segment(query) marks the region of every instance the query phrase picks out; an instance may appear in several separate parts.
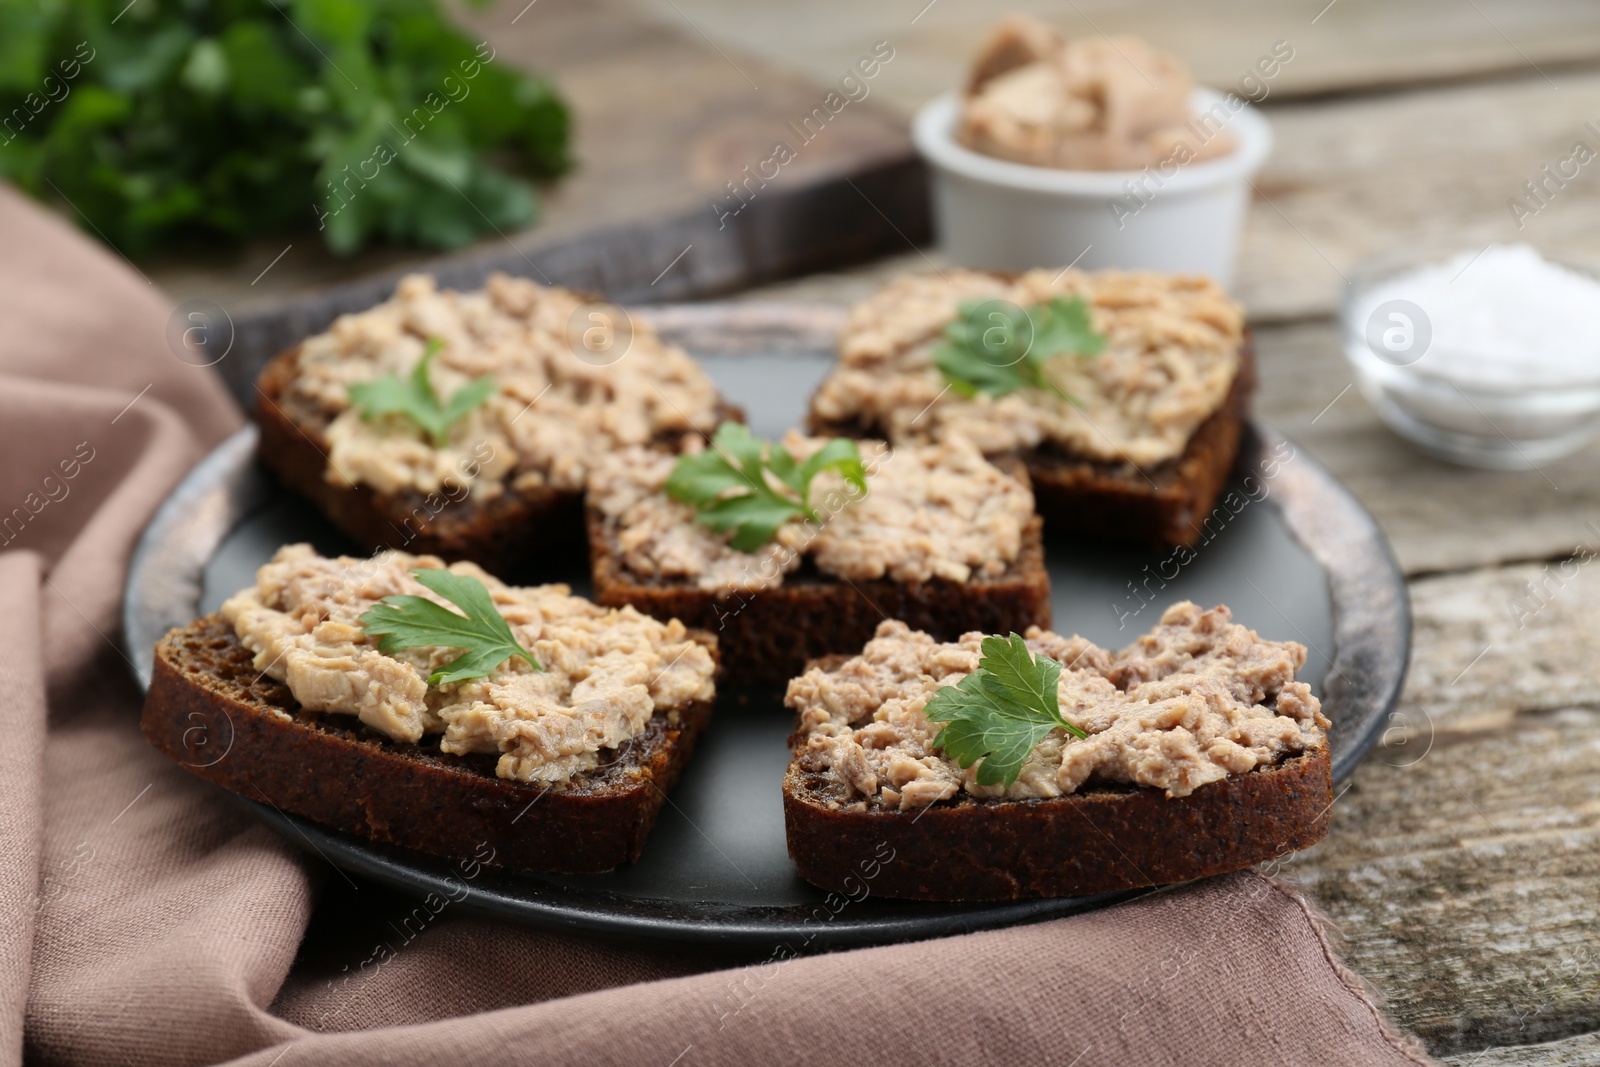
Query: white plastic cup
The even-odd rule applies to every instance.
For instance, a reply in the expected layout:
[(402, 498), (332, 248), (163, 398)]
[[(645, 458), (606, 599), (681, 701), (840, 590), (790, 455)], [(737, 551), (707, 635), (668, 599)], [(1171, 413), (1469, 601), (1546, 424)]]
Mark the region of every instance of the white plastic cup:
[[(1241, 230), (1250, 198), (1250, 180), (1273, 147), (1270, 126), (1254, 107), (1246, 105), (1231, 113), (1224, 128), (1237, 142), (1229, 155), (1203, 162), (1137, 171), (1077, 171), (1015, 163), (971, 151), (955, 139), (962, 99), (952, 92), (925, 105), (912, 122), (914, 143), (931, 168), (935, 227), (942, 251), (956, 265), (975, 269), (1017, 271), (1073, 264), (1086, 269), (1112, 268), (1206, 274), (1226, 287), (1231, 286)], [(1190, 101), (1197, 114), (1226, 105), (1221, 94), (1197, 88)]]

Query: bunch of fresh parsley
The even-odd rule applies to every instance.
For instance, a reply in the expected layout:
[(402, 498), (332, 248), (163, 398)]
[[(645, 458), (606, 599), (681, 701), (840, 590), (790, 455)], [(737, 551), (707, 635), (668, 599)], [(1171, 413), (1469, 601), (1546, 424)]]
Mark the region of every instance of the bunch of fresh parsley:
[(754, 437), (744, 425), (727, 421), (718, 428), (707, 451), (680, 457), (663, 489), (668, 496), (695, 507), (697, 521), (720, 533), (732, 531), (731, 547), (750, 553), (770, 541), (783, 524), (797, 518), (820, 520), (808, 497), (814, 476), (829, 469), (838, 471), (846, 481), (865, 493), (867, 489), (866, 473), (854, 441), (833, 438), (800, 463), (785, 448)]
[(351, 402), (366, 420), (389, 414), (399, 414), (427, 432), (436, 448), (442, 448), (447, 442), (450, 428), (486, 401), (497, 389), (493, 376), (481, 376), (458, 389), (445, 401), (441, 401), (430, 380), (428, 367), (444, 345), (438, 338), (432, 338), (426, 344), (424, 354), (406, 379), (388, 375), (349, 385), (347, 391)]
[(945, 722), (934, 742), (964, 768), (982, 759), (975, 778), (979, 785), (1014, 784), (1028, 755), (1052, 730), (1063, 729), (1078, 739), (1088, 735), (1062, 717), (1059, 707), (1058, 683), (1062, 666), (1048, 657), (1031, 654), (1022, 637), (1013, 632), (1009, 637), (991, 636), (982, 639), (980, 667), (953, 686), (941, 687), (928, 701), (923, 711), (930, 722)]
[(428, 679), (429, 686), (458, 682), (486, 676), (513, 656), (525, 659), (536, 671), (543, 669), (531, 653), (518, 642), (481, 580), (442, 569), (416, 569), (410, 573), (426, 588), (459, 607), (462, 613), (453, 612), (432, 600), (414, 595), (388, 596), (358, 618), (365, 633), (380, 637), (379, 650), (386, 654), (417, 647), (448, 647), (461, 649), (463, 654), (433, 672)]
[(546, 83), (523, 74), (455, 29), (432, 0), (57, 0), (0, 0), (0, 176), (74, 214), (82, 226), (131, 256), (183, 241), (247, 238), (269, 232), (315, 228), (333, 251), (346, 254), (375, 238), (447, 248), (532, 221), (537, 203), (528, 179), (558, 174), (569, 166), (567, 107)]
[(1107, 339), (1093, 330), (1088, 304), (1076, 295), (1069, 300), (1058, 297), (1025, 309), (1004, 300), (976, 300), (960, 303), (957, 318), (944, 329), (944, 341), (933, 353), (934, 362), (952, 388), (963, 396), (985, 395), (1000, 397), (1023, 388), (1049, 390), (1069, 402), (1076, 402), (1043, 372), (1047, 361), (1064, 354), (1093, 355), (1102, 351)]

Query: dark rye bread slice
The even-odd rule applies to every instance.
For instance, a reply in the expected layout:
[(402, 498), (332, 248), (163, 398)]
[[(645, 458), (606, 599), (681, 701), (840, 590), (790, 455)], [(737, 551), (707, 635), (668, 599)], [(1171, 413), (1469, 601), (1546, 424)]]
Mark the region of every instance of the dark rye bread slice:
[[(1144, 472), (1126, 463), (1110, 463), (1073, 456), (1047, 445), (1021, 454), (1031, 477), (1038, 511), (1053, 535), (1061, 534), (1147, 543), (1157, 548), (1193, 544), (1201, 538), (1203, 517), (1211, 511), (1232, 470), (1257, 382), (1253, 335), (1247, 331), (1241, 346), (1239, 370), (1221, 406), (1198, 427), (1179, 456)], [(806, 423), (812, 433), (861, 437), (883, 437), (883, 428), (855, 423), (831, 423), (811, 415)]]
[(899, 812), (846, 796), (834, 777), (808, 764), (799, 742), (782, 787), (789, 852), (804, 879), (825, 890), (928, 901), (979, 901), (1087, 895), (1183, 881), (1245, 868), (1322, 840), (1329, 828), (1332, 799), (1328, 744), (1268, 766), (1202, 786), (1186, 797), (1168, 798), (1161, 789), (1105, 784), (1059, 798), (1003, 801), (961, 795), (917, 812)]
[(555, 789), (497, 778), (493, 754), (458, 756), (440, 753), (436, 735), (414, 745), (393, 740), (348, 716), (313, 713), (300, 708), (286, 686), (260, 674), (230, 626), (214, 613), (170, 633), (157, 644), (152, 682), (142, 712), (142, 732), (155, 747), (198, 776), (245, 797), (341, 831), (442, 856), (531, 871), (598, 873), (637, 859), (669, 791), (682, 772), (711, 713), (709, 701), (655, 713), (642, 734), (618, 750), (602, 755), (603, 766)]
[[(461, 489), (426, 494), (414, 489), (388, 494), (365, 485), (339, 486), (326, 480), (329, 447), (325, 434), (328, 416), (293, 401), (288, 390), (298, 372), (298, 346), (272, 359), (257, 381), (258, 457), (284, 484), (310, 500), (339, 528), (368, 553), (387, 548), (439, 556), (448, 561), (469, 560), (506, 579), (542, 578), (551, 565), (582, 559), (584, 546), (583, 493), (545, 486), (511, 490), (485, 502), (469, 501)], [(718, 420), (744, 421), (742, 410), (723, 403)]]
[(820, 571), (808, 558), (776, 588), (718, 595), (681, 580), (637, 575), (626, 568), (616, 537), (599, 510), (590, 506), (588, 517), (594, 601), (607, 606), (629, 605), (660, 620), (678, 618), (688, 626), (716, 633), (725, 680), (729, 685), (782, 684), (802, 671), (810, 659), (860, 649), (885, 619), (898, 619), (941, 640), (954, 640), (968, 631), (1021, 632), (1034, 625), (1048, 628), (1051, 618), (1049, 578), (1045, 567), (1041, 520), (1035, 517), (1024, 527), (1021, 552), (1004, 573), (994, 577), (975, 577), (963, 584), (938, 578), (924, 583), (900, 583), (887, 578), (851, 582)]

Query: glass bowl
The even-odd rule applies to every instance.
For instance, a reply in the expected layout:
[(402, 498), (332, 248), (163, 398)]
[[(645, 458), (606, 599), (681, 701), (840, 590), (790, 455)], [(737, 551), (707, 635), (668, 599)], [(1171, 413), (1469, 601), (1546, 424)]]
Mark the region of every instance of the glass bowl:
[[(1364, 396), (1389, 427), (1430, 455), (1461, 464), (1496, 469), (1530, 469), (1578, 450), (1600, 433), (1600, 349), (1587, 374), (1540, 381), (1532, 374), (1520, 379), (1506, 367), (1486, 377), (1458, 367), (1434, 344), (1435, 324), (1419, 302), (1406, 299), (1402, 290), (1377, 303), (1374, 289), (1422, 267), (1442, 265), (1459, 256), (1481, 255), (1482, 250), (1416, 246), (1371, 259), (1352, 272), (1340, 314), (1343, 350)], [(1548, 262), (1600, 282), (1600, 274), (1587, 265), (1546, 257)], [(1456, 277), (1472, 269), (1474, 259)]]

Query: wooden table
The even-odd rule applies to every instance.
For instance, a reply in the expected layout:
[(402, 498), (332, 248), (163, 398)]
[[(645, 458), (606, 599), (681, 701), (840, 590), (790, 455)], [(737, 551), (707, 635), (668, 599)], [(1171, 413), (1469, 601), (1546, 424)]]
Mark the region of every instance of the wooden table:
[[(1423, 457), (1387, 431), (1351, 386), (1332, 316), (1351, 267), (1364, 256), (1413, 239), (1452, 237), (1464, 248), (1519, 238), (1567, 254), (1600, 251), (1600, 177), (1584, 173), (1519, 232), (1506, 205), (1543, 164), (1558, 160), (1600, 115), (1600, 8), (1590, 0), (1442, 0), (1404, 5), (1371, 0), (1092, 3), (1048, 0), (1033, 6), (1072, 32), (1136, 32), (1189, 56), (1203, 80), (1226, 85), (1279, 39), (1297, 50), (1265, 105), (1279, 143), (1261, 178), (1244, 246), (1239, 289), (1256, 326), (1263, 381), (1258, 413), (1344, 479), (1384, 526), (1409, 577), (1417, 628), (1410, 680), (1392, 728), (1337, 799), (1332, 836), (1280, 868), (1322, 904), (1344, 935), (1350, 964), (1386, 997), (1392, 1018), (1449, 1063), (1479, 1065), (1600, 1063), (1600, 618), (1600, 564), (1564, 577), (1548, 564), (1600, 543), (1600, 447), (1526, 474), (1461, 470)], [(857, 150), (904, 151), (903, 119), (920, 101), (948, 86), (992, 10), (945, 0), (873, 4), (827, 0), (784, 8), (738, 0), (615, 0), (592, 16), (560, 0), (542, 0), (509, 29), (520, 0), (472, 17), (519, 55), (556, 72), (578, 107), (588, 167), (556, 196), (549, 225), (565, 235), (622, 216), (696, 209), (742, 147), (763, 139), (771, 121), (882, 39), (897, 49), (850, 138), (818, 166), (847, 165)], [(748, 293), (749, 299), (854, 300), (893, 272), (927, 268), (924, 254), (910, 251), (890, 261)], [(388, 252), (337, 264), (308, 246), (280, 265), (258, 303), (285, 298), (329, 281), (418, 259)], [(179, 295), (243, 284), (275, 250), (267, 247), (225, 263), (161, 267), (156, 279)], [(610, 145), (615, 123), (631, 117), (632, 149)], [(593, 40), (592, 59), (570, 54), (571, 41)]]

